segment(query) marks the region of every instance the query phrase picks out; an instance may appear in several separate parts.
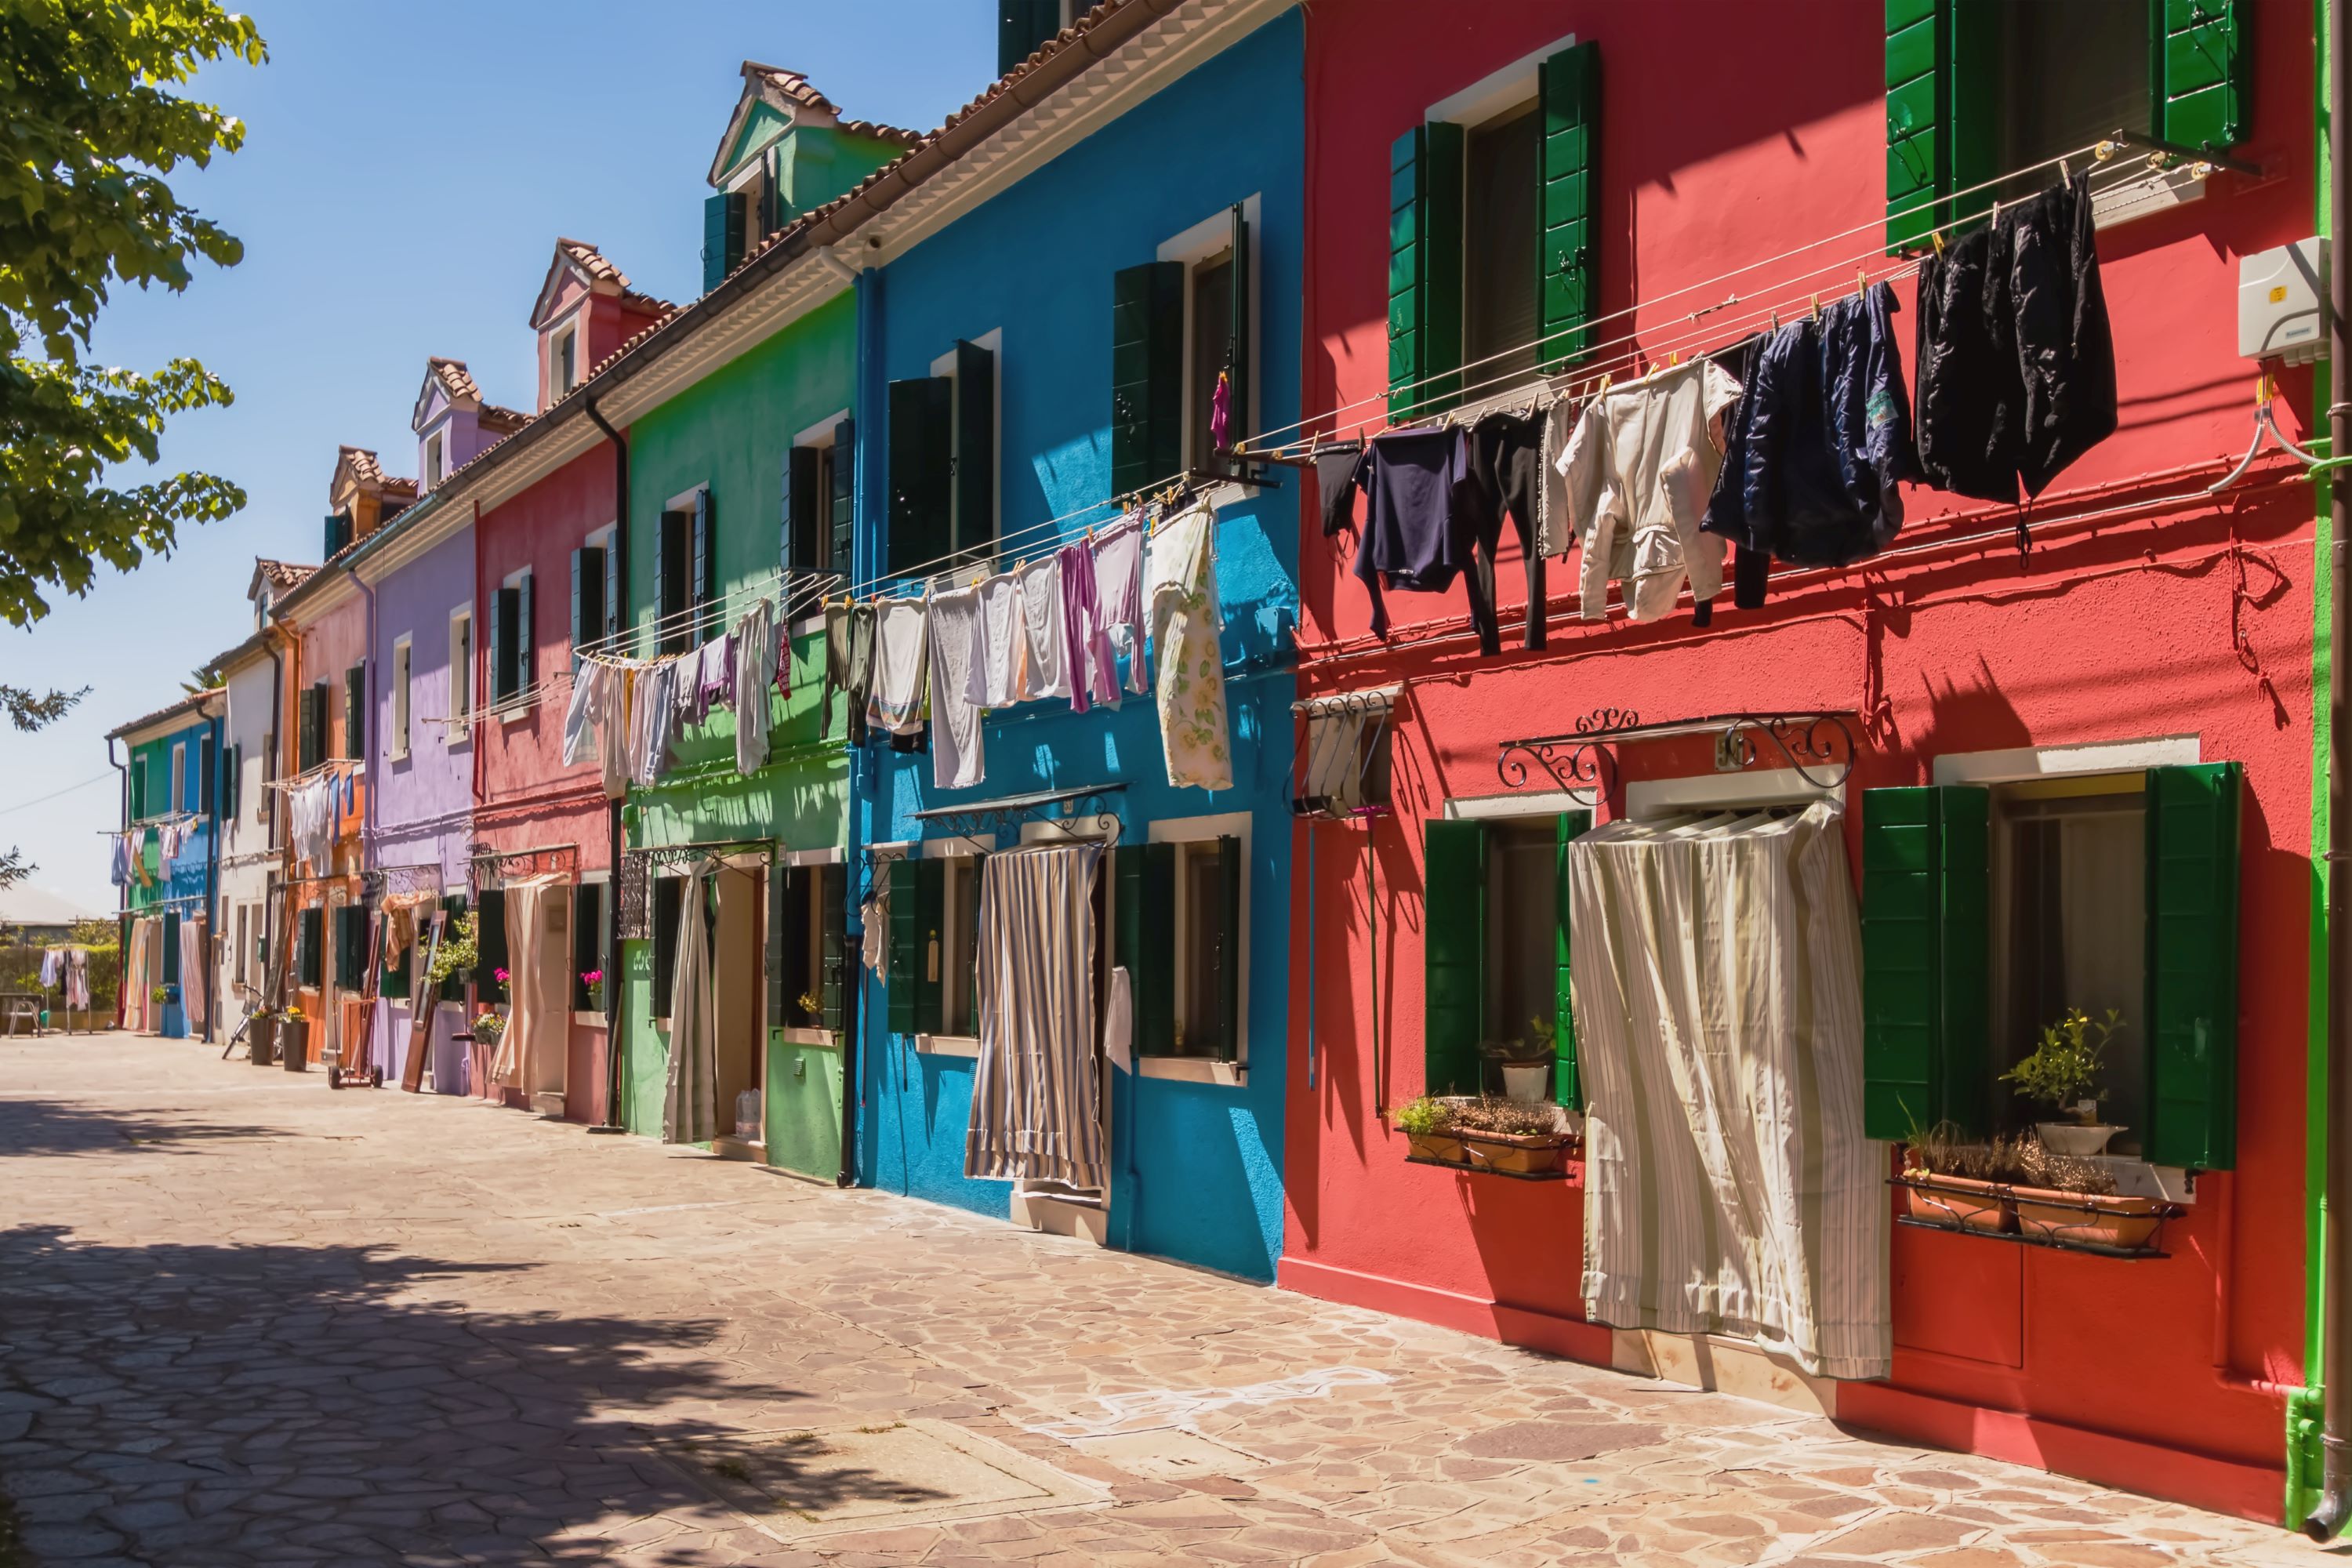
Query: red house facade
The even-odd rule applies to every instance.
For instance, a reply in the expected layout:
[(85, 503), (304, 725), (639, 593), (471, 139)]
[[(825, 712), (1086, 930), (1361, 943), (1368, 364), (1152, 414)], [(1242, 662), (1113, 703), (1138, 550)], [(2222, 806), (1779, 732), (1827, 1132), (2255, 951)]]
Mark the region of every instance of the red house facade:
[[(2116, 372), (2118, 426), (2021, 508), (1906, 483), (1901, 530), (1871, 557), (1838, 569), (1775, 564), (1761, 607), (1735, 606), (1729, 579), (1705, 626), (1687, 597), (1657, 618), (1580, 615), (1580, 553), (1549, 564), (1545, 645), (1523, 647), (1528, 581), (1508, 524), (1495, 573), (1500, 651), (1482, 653), (1463, 592), (1389, 593), (1385, 637), (1354, 568), (1362, 524), (1328, 538), (1311, 498), (1303, 521), (1298, 837), (1283, 1286), (1570, 1356), (1823, 1409), (1843, 1422), (2263, 1518), (2282, 1517), (2290, 1414), (2306, 1377), (2307, 1082), (2314, 1045), (2314, 501), (2300, 463), (2272, 447), (2218, 494), (2254, 436), (2259, 394), (2294, 440), (2315, 426), (2309, 376), (2240, 354), (2240, 260), (2314, 233), (2315, 168), (2309, 15), (2206, 6), (2227, 31), (2149, 44), (2146, 7), (2083, 7), (2066, 38), (1977, 37), (1946, 3), (1739, 5), (1495, 0), (1468, 11), (1364, 0), (1307, 18), (1307, 291), (1304, 431), (1268, 433), (1297, 452), (1409, 422), (1391, 409), (1524, 405), (1534, 390), (1583, 396), (1718, 352), (1886, 279), (1906, 389), (1916, 373), (1916, 262), (1934, 224), (2089, 174)], [(1868, 1131), (1894, 1175), (1896, 1058), (1917, 1045), (1940, 1081), (1923, 1105), (1988, 1138), (2033, 1119), (2000, 1078), (2065, 1003), (2123, 997), (2107, 1110), (2125, 1176), (2179, 1201), (2156, 1255), (2132, 1258), (1893, 1224), (1885, 1247), (1892, 1367), (1870, 1379), (1816, 1378), (1735, 1336), (1668, 1332), (1587, 1313), (1591, 1169), (1572, 1152), (1559, 1179), (1529, 1181), (1412, 1163), (1394, 1113), (1421, 1094), (1505, 1086), (1467, 1047), (1518, 1028), (1528, 995), (1592, 1009), (1594, 979), (1570, 973), (1565, 842), (1619, 820), (1683, 823), (1828, 800), (1855, 896)], [(2063, 88), (1995, 68), (2004, 47), (2083, 63)], [(1942, 878), (1926, 946), (1898, 954), (1919, 877)], [(2156, 169), (2144, 144), (2090, 147), (2116, 129), (2203, 150)], [(1585, 1017), (1561, 1017), (1553, 1097), (1578, 1100), (1569, 1082)], [(2168, 1035), (2186, 986), (2206, 1003), (2189, 1047)], [(1361, 763), (1360, 783), (1334, 785), (1321, 743)], [(1799, 725), (1725, 723), (1735, 715), (1806, 715)], [(2191, 802), (2203, 858), (2184, 869)]]

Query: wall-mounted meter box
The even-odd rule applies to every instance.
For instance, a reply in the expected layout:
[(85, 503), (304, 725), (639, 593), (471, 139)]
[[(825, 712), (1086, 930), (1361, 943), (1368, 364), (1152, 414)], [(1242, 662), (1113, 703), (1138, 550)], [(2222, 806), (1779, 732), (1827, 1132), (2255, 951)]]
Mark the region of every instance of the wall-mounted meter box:
[(2329, 241), (2323, 237), (2312, 237), (2241, 258), (2237, 319), (2239, 353), (2248, 359), (2278, 361), (2291, 366), (2314, 363), (2324, 355), (2329, 329), (2327, 314)]

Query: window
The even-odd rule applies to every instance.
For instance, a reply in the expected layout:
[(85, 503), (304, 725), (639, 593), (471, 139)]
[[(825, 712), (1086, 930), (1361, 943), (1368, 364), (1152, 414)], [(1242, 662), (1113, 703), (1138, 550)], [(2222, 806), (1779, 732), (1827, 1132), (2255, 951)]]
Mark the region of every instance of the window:
[(610, 536), (599, 534), (594, 541), (571, 552), (571, 589), (570, 637), (572, 668), (578, 669), (583, 648), (604, 636), (608, 616), (607, 581), (607, 546), (598, 542)]
[(407, 635), (395, 640), (394, 647), (392, 729), (386, 743), (387, 754), (394, 758), (405, 758), (410, 753), (412, 712), (412, 640)]
[(661, 514), (655, 564), (656, 641), (657, 653), (681, 652), (698, 644), (716, 626), (721, 612), (717, 586), (718, 549), (714, 504), (707, 486), (673, 500)]
[(845, 933), (846, 868), (836, 861), (813, 864), (780, 863), (770, 868), (766, 960), (770, 1027), (838, 1030), (843, 1026), (844, 987), (849, 982)]
[(930, 376), (889, 382), (887, 391), (888, 570), (915, 575), (948, 557), (983, 549), (997, 538), (997, 347), (1002, 334), (992, 331), (978, 342), (958, 341), (950, 353), (933, 363)]
[(341, 905), (333, 910), (334, 963), (335, 984), (340, 990), (359, 990), (364, 987), (369, 931), (369, 911), (362, 905)]
[(1591, 826), (1589, 811), (1570, 810), (1556, 814), (1433, 818), (1424, 822), (1423, 1000), (1425, 1092), (1438, 1095), (1501, 1092), (1503, 1047), (1516, 1040), (1528, 1061), (1543, 1037), (1551, 1039), (1553, 1100), (1573, 1108), (1581, 1106), (1567, 973), (1565, 846)]
[[(447, 719), (461, 721), (471, 711), (473, 689), (473, 653), (470, 605), (453, 611), (449, 623), (449, 693)], [(445, 725), (444, 733), (448, 745), (463, 744), (471, 731), (464, 723), (453, 722)]]
[(1250, 434), (1252, 316), (1251, 197), (1197, 224), (1158, 247), (1158, 260), (1119, 270), (1113, 278), (1111, 439), (1113, 494), (1122, 494), (1166, 481), (1186, 469), (1217, 467), (1213, 415), (1221, 378), (1228, 399), (1227, 445)]
[(185, 743), (174, 743), (170, 752), (169, 794), (165, 796), (165, 814), (175, 814), (186, 808), (187, 760)]
[(2125, 1027), (2105, 1053), (2105, 1119), (2125, 1127), (2110, 1148), (2167, 1165), (2225, 1169), (2234, 1163), (2240, 765), (2223, 763), (2033, 778), (2022, 783), (1865, 790), (1862, 830), (1865, 1131), (1890, 1140), (1947, 1121), (1974, 1137), (2047, 1118), (1998, 1079), (2068, 1007), (2121, 1014)]
[(1134, 1041), (1139, 1057), (1188, 1058), (1238, 1063), (1244, 1056), (1243, 1023), (1245, 880), (1245, 815), (1154, 822), (1150, 843), (1120, 845), (1113, 853), (1113, 963), (1128, 969), (1134, 1007)]
[(1466, 132), (1464, 190), (1464, 309), (1463, 357), (1470, 390), (1484, 383), (1508, 384), (1505, 378), (1532, 374), (1535, 370), (1538, 279), (1528, 258), (1537, 252), (1541, 188), (1538, 174), (1542, 118), (1531, 102)]
[(250, 920), (251, 905), (240, 902), (236, 908), (234, 925), (234, 944), (230, 949), (230, 973), (233, 984), (251, 985), (253, 978)]
[(438, 486), (443, 477), (444, 437), (436, 433), (426, 441), (425, 467), (425, 483), (427, 489)]
[(485, 1005), (500, 997), (498, 971), (510, 968), (506, 917), (507, 904), (502, 889), (491, 888), (482, 889), (476, 912), (477, 963), (473, 976), (478, 1002)]
[(1591, 353), (1597, 277), (1589, 218), (1594, 195), (1599, 93), (1598, 46), (1585, 43), (1550, 48), (1513, 64), (1431, 109), (1425, 122), (1406, 132), (1391, 147), (1388, 338), (1391, 412), (1401, 417), (1446, 405), (1464, 394), (1497, 390), (1514, 372), (1556, 372)]
[(196, 744), (197, 763), (194, 785), (193, 809), (208, 816), (215, 807), (215, 780), (214, 742), (208, 732), (198, 737)]
[(535, 694), (535, 618), (532, 573), (527, 569), (509, 574), (496, 595), (491, 664), (492, 706), (501, 709), (523, 703)]
[(687, 880), (682, 876), (664, 874), (652, 879), (651, 943), (651, 1016), (657, 1021), (667, 1021), (671, 1015), (677, 943)]
[(396, 951), (390, 948), (393, 933), (388, 917), (377, 916), (371, 924), (370, 936), (383, 945), (379, 994), (386, 999), (406, 1000), (412, 997), (415, 952), (415, 944), (413, 937), (405, 947)]
[[(2008, 173), (2089, 146), (2116, 130), (2145, 133), (2179, 145), (2221, 153), (2242, 141), (2248, 118), (2248, 75), (2242, 50), (2242, 0), (2152, 6), (2140, 0), (2071, 0), (2065, 5), (1973, 5), (1956, 0), (1893, 0), (1886, 12), (1888, 245), (1893, 248), (1917, 247), (1934, 226), (1984, 209), (1995, 192), (1974, 189)], [(2052, 176), (2037, 170), (2029, 183), (2046, 185)]]
[[(1995, 1074), (2029, 1054), (2041, 1031), (2075, 1007), (2100, 1020), (2112, 1008), (2124, 1025), (2107, 1048), (2105, 1118), (2126, 1128), (2110, 1149), (2134, 1152), (2147, 1122), (2142, 1005), (2145, 981), (2145, 774), (2103, 775), (1994, 786), (1990, 791), (1991, 1017)], [(2046, 1115), (1999, 1085), (1991, 1091), (1994, 1124), (2016, 1131)]]
[(785, 453), (779, 562), (787, 574), (800, 576), (829, 572), (846, 582), (850, 573), (850, 518), (855, 500), (850, 484), (851, 424), (845, 418), (820, 431), (806, 432)]
[(273, 803), (277, 793), (268, 786), (276, 780), (278, 762), (276, 747), (276, 734), (272, 731), (264, 734), (261, 748), (261, 787), (257, 792), (256, 821), (267, 826), (273, 822)]
[(741, 261), (749, 243), (753, 216), (751, 194), (745, 191), (721, 191), (706, 198), (703, 253), (703, 291), (707, 293), (719, 286)]
[(317, 988), (322, 984), (324, 971), (324, 936), (325, 910), (321, 906), (312, 905), (300, 910), (298, 932), (298, 982), (303, 987)]
[(582, 1013), (592, 1010), (593, 1003), (585, 975), (593, 971), (610, 975), (607, 943), (609, 923), (605, 915), (605, 900), (610, 884), (604, 880), (582, 881), (574, 890), (575, 919), (572, 934), (572, 1008)]
[(978, 1026), (976, 965), (980, 878), (987, 848), (972, 840), (939, 840), (927, 847), (931, 852), (890, 864), (889, 1026), (892, 1032), (963, 1037), (976, 1035)]
[(304, 689), (299, 697), (298, 772), (307, 773), (326, 761), (328, 714), (328, 685), (320, 680)]
[(579, 385), (578, 368), (577, 327), (566, 327), (552, 337), (550, 348), (550, 382), (551, 398), (562, 398)]
[(182, 980), (180, 942), (180, 917), (177, 912), (166, 910), (163, 917), (161, 981), (167, 984), (178, 984)]

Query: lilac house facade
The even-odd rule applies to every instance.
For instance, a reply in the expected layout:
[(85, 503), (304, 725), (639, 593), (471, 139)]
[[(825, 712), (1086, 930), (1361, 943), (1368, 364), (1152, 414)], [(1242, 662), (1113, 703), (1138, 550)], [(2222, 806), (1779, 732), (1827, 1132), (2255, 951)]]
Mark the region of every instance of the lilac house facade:
[[(368, 772), (371, 779), (367, 901), (380, 921), (390, 903), (433, 904), (467, 895), (472, 850), (475, 752), (467, 725), (444, 722), (471, 707), (467, 673), (471, 665), (476, 538), (470, 508), (443, 508), (436, 492), (451, 473), (521, 425), (523, 415), (486, 403), (462, 361), (431, 359), (411, 417), (417, 442), (420, 502), (368, 542), (349, 564), (370, 598)], [(414, 997), (423, 992), (422, 959), (410, 951), (388, 952), (373, 1007), (371, 1058), (390, 1081), (398, 1078), (413, 1024)], [(456, 1095), (470, 1090), (466, 1051), (452, 1037), (464, 1028), (462, 994), (436, 1006), (429, 1059), (433, 1089)]]

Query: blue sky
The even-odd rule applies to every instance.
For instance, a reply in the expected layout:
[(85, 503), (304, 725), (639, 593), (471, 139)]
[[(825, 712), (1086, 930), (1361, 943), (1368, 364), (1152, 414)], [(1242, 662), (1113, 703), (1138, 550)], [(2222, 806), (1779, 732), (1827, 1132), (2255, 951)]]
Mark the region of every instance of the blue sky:
[(97, 911), (116, 907), (97, 835), (120, 815), (104, 732), (175, 699), (188, 672), (251, 629), (244, 592), (255, 555), (315, 562), (337, 445), (373, 447), (394, 473), (415, 471), (408, 415), (429, 354), (463, 358), (491, 400), (528, 409), (535, 391), (528, 314), (559, 234), (595, 243), (644, 290), (683, 302), (698, 293), (703, 179), (749, 58), (803, 71), (848, 115), (926, 131), (985, 88), (994, 70), (994, 6), (986, 0), (770, 0), (762, 5), (554, 3), (351, 5), (340, 0), (263, 0), (250, 8), (271, 48), (268, 65), (208, 72), (197, 91), (248, 125), (243, 152), (173, 181), (181, 195), (244, 240), (247, 259), (233, 270), (202, 269), (185, 294), (122, 292), (102, 318), (95, 346), (101, 362), (152, 369), (175, 354), (195, 354), (235, 388), (235, 406), (180, 419), (163, 444), (166, 468), (205, 468), (244, 485), (250, 503), (237, 518), (184, 535), (177, 552), (128, 575), (103, 571), (88, 599), (65, 599), (30, 633), (0, 626), (0, 681), (92, 689), (70, 717), (33, 737), (0, 729), (0, 846), (22, 846), (39, 865), (31, 881)]

